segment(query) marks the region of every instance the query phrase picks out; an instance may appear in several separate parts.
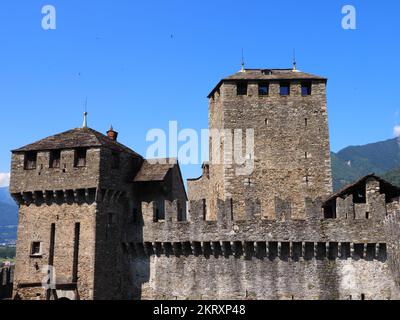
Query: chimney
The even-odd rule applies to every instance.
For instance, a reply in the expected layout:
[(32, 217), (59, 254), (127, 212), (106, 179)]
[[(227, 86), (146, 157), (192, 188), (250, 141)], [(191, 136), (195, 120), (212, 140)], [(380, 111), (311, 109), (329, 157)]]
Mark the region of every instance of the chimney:
[(111, 126), (109, 130), (107, 132), (107, 136), (112, 140), (117, 141), (118, 134), (119, 133), (113, 130), (113, 126)]

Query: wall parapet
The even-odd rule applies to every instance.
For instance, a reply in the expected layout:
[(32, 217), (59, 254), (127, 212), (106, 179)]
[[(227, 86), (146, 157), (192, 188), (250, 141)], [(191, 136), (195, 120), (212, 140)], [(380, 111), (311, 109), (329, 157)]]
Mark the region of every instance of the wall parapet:
[(350, 259), (357, 260), (363, 259), (369, 261), (377, 260), (383, 262), (387, 260), (387, 247), (386, 243), (360, 243), (338, 242), (289, 242), (259, 241), (255, 242), (245, 241), (187, 241), (183, 242), (144, 242), (124, 243), (125, 253), (134, 256), (150, 256), (154, 255), (159, 256), (163, 255), (168, 256), (186, 256), (190, 255), (207, 257), (212, 256), (218, 257), (220, 256), (227, 257), (232, 256), (238, 258), (244, 257), (248, 260), (253, 258), (274, 260), (279, 259), (285, 261), (290, 260), (295, 261), (314, 260), (335, 260), (339, 259), (344, 260)]
[[(366, 220), (383, 221), (386, 216), (400, 209), (400, 204), (397, 200), (387, 203), (384, 194), (369, 194), (368, 202), (364, 203), (357, 202), (353, 199), (353, 195), (349, 195), (345, 197), (339, 197), (335, 199), (334, 206), (327, 206), (321, 198), (314, 199), (308, 198), (304, 198), (304, 204), (306, 215), (305, 219), (296, 219), (292, 217), (292, 204), (290, 200), (285, 199), (275, 198), (275, 218), (264, 216), (261, 201), (258, 199), (245, 199), (244, 203), (246, 216), (238, 219), (234, 207), (235, 200), (229, 197), (225, 200), (217, 199), (215, 210), (212, 215), (209, 214), (210, 207), (206, 199), (192, 200), (188, 201), (188, 211), (185, 215), (178, 211), (180, 207), (178, 200), (170, 201), (166, 200), (162, 207), (159, 202), (142, 202), (141, 207), (144, 222), (148, 224), (155, 222), (161, 223), (165, 222), (188, 221), (192, 223), (198, 223), (202, 221), (215, 221), (223, 225), (228, 225), (235, 221), (248, 221), (267, 220), (284, 222), (287, 221), (299, 221), (342, 220), (353, 221)], [(216, 220), (207, 220), (209, 216), (215, 216)], [(334, 213), (329, 211), (334, 209)]]

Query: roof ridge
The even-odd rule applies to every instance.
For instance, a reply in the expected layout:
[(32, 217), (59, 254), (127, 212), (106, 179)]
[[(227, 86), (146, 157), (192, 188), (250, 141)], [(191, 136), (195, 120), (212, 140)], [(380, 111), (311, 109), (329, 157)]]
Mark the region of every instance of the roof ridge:
[(26, 145), (20, 148), (12, 150), (12, 152), (37, 151), (56, 149), (70, 149), (84, 147), (84, 148), (93, 147), (105, 147), (118, 149), (118, 151), (122, 151), (133, 154), (137, 157), (143, 158), (142, 156), (123, 144), (113, 140), (104, 134), (92, 128), (86, 127), (84, 128), (78, 128), (70, 129), (66, 131), (49, 136)]
[[(122, 148), (126, 149), (132, 153), (133, 153), (142, 158), (143, 158), (142, 156), (133, 150), (129, 147), (117, 141), (112, 139), (106, 135), (94, 129), (91, 129), (96, 135), (98, 134), (100, 135), (102, 139), (106, 139), (107, 142), (113, 144), (114, 144)], [(99, 138), (96, 136), (97, 140)], [(102, 142), (100, 141), (99, 141), (100, 143)]]

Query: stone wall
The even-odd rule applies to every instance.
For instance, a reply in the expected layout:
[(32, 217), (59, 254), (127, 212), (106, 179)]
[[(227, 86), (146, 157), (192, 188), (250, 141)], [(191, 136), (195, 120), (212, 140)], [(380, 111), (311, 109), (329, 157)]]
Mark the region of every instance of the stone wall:
[(36, 169), (30, 170), (24, 170), (24, 153), (13, 153), (12, 158), (10, 186), (10, 194), (28, 192), (50, 190), (82, 189), (95, 187), (99, 184), (100, 162), (100, 148), (92, 148), (87, 150), (87, 166), (83, 167), (74, 167), (75, 150), (61, 150), (60, 168), (50, 168), (50, 152), (46, 151), (38, 152)]
[[(150, 271), (151, 275), (149, 281), (143, 285), (143, 292), (142, 299), (234, 299), (323, 299), (327, 300), (338, 299), (350, 299), (359, 300), (364, 299), (383, 300), (400, 298), (398, 287), (394, 284), (387, 264), (380, 261), (371, 261), (346, 259), (328, 260), (290, 261), (263, 259), (248, 259), (231, 257), (177, 256), (153, 255), (150, 259)], [(139, 260), (135, 260), (136, 266)]]
[[(173, 203), (166, 203), (166, 219), (161, 222), (153, 222), (154, 203), (142, 203), (143, 225), (137, 227), (141, 230), (140, 237), (126, 237), (125, 256), (130, 268), (130, 274), (135, 298), (148, 299), (366, 299), (400, 299), (400, 288), (394, 279), (392, 259), (396, 259), (390, 246), (393, 241), (387, 234), (387, 221), (380, 219), (357, 218), (353, 216), (324, 219), (319, 201), (305, 200), (307, 219), (300, 220), (279, 212), (286, 206), (276, 208), (275, 219), (264, 219), (262, 215), (248, 213), (255, 209), (260, 210), (253, 203), (246, 209), (249, 218), (243, 219), (232, 214), (231, 200), (217, 202), (216, 220), (210, 221), (204, 220), (204, 200), (190, 201), (189, 221), (178, 222), (176, 208)], [(371, 206), (371, 216), (378, 217), (380, 213), (375, 213), (377, 207)], [(391, 233), (398, 231), (393, 225)]]
[[(75, 241), (75, 229), (76, 223), (80, 223), (78, 270), (77, 292), (81, 299), (93, 299), (94, 270), (95, 262), (96, 203), (68, 204), (69, 203), (58, 204), (54, 203), (49, 205), (45, 204), (39, 206), (32, 204), (28, 206), (22, 205), (19, 212), (19, 221), (14, 288), (14, 294), (24, 299), (46, 299), (46, 291), (42, 287), (42, 281), (46, 278), (48, 265), (54, 266), (56, 284), (70, 284), (74, 283), (73, 274), (73, 269)], [(50, 261), (51, 225), (55, 225), (54, 249), (53, 262)], [(32, 254), (32, 242), (40, 242), (40, 254)]]
[[(203, 164), (202, 169), (202, 174), (199, 178), (195, 179), (187, 179), (187, 187), (188, 191), (189, 201), (196, 200), (204, 200), (206, 205), (205, 212), (206, 217), (208, 220), (212, 219), (210, 211), (210, 203), (211, 199), (209, 193), (210, 189), (210, 185), (209, 164)], [(216, 209), (214, 206), (213, 211), (214, 209), (214, 213)], [(215, 215), (214, 219), (218, 218)]]
[[(236, 81), (225, 81), (220, 87), (220, 96), (216, 94), (210, 98), (209, 116), (210, 129), (225, 129), (230, 130), (241, 129), (245, 135), (246, 129), (254, 129), (255, 139), (255, 170), (250, 176), (242, 176), (237, 174), (237, 166), (227, 163), (215, 164), (210, 152), (210, 173), (213, 196), (222, 199), (229, 197), (235, 199), (233, 205), (238, 215), (245, 216), (244, 203), (247, 199), (260, 199), (263, 215), (272, 219), (274, 214), (274, 201), (276, 197), (292, 202), (292, 215), (301, 218), (305, 218), (304, 197), (314, 198), (326, 196), (332, 191), (329, 138), (326, 102), (326, 81), (312, 81), (312, 94), (308, 96), (302, 96), (300, 91), (301, 87), (300, 81), (293, 80), (290, 87), (291, 92), (289, 96), (280, 96), (279, 91), (279, 81), (270, 82), (270, 91), (268, 96), (258, 96), (258, 84), (254, 81), (248, 81), (248, 95), (238, 96), (236, 92)], [(232, 151), (225, 149), (227, 142), (223, 140), (220, 147), (221, 152), (226, 156), (231, 156)], [(242, 155), (246, 156), (244, 145)]]
[(12, 266), (5, 267), (1, 267), (0, 270), (0, 300), (6, 299), (10, 299), (12, 297), (13, 281), (14, 275), (14, 271), (15, 265), (10, 265)]
[(214, 214), (216, 211), (216, 199), (226, 199), (224, 180), (225, 165), (224, 162), (224, 139), (223, 135), (224, 123), (223, 100), (222, 92), (218, 89), (210, 99), (209, 104), (208, 119), (210, 135), (209, 142), (209, 152), (210, 164), (209, 168), (210, 180), (210, 186), (205, 198), (207, 199), (209, 209), (207, 218), (211, 220), (217, 218)]
[(389, 254), (388, 255), (389, 259), (388, 260), (390, 269), (393, 275), (393, 277), (397, 285), (400, 286), (400, 210), (387, 216), (384, 223), (385, 228), (385, 232), (387, 236), (388, 240), (388, 250)]
[[(113, 165), (115, 153), (107, 148), (88, 148), (86, 158), (86, 165), (82, 167), (74, 167), (74, 150), (61, 150), (60, 168), (50, 168), (50, 151), (39, 151), (35, 170), (24, 169), (24, 153), (13, 153), (10, 192), (19, 205), (19, 221), (14, 289), (14, 295), (24, 299), (48, 299), (64, 297), (71, 299), (108, 299), (121, 298), (123, 293), (121, 289), (122, 277), (126, 270), (121, 262), (121, 235), (126, 223), (133, 215), (133, 209), (137, 196), (133, 187), (133, 179), (143, 160), (129, 152), (119, 152), (119, 165)], [(43, 281), (47, 276), (43, 269), (51, 265), (55, 273), (54, 281), (55, 287), (51, 293), (43, 287)], [(40, 252), (33, 253), (33, 247), (40, 243)]]

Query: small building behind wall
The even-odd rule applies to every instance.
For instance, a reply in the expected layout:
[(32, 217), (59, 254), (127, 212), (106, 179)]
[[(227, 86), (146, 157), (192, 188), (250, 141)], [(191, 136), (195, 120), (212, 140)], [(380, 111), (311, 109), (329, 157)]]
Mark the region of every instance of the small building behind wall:
[(400, 188), (395, 186), (374, 174), (370, 174), (361, 178), (355, 182), (346, 186), (332, 195), (325, 201), (323, 206), (324, 212), (324, 218), (329, 219), (364, 219), (383, 220), (389, 214), (394, 212), (399, 206)]

